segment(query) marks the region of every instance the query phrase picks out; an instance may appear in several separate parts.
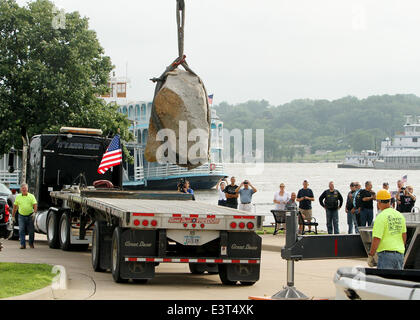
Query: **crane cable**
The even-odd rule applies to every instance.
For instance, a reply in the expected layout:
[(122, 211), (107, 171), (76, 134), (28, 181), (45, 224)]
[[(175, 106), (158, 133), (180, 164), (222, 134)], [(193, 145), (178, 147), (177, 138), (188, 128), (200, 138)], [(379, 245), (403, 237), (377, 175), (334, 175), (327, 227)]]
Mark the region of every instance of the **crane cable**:
[(156, 128), (157, 132), (164, 128), (157, 114), (155, 106), (155, 99), (164, 84), (169, 73), (175, 70), (180, 65), (188, 72), (197, 77), (199, 82), (202, 86), (204, 90), (206, 96), (206, 100), (208, 113), (208, 118), (207, 120), (210, 125), (211, 121), (211, 117), (210, 106), (207, 97), (208, 97), (206, 89), (203, 82), (198, 76), (188, 65), (186, 61), (186, 56), (184, 53), (185, 10), (185, 0), (176, 0), (177, 3), (176, 8), (176, 14), (178, 37), (178, 57), (169, 65), (161, 76), (157, 78), (149, 79), (153, 82), (157, 84), (156, 85), (152, 107), (151, 118)]

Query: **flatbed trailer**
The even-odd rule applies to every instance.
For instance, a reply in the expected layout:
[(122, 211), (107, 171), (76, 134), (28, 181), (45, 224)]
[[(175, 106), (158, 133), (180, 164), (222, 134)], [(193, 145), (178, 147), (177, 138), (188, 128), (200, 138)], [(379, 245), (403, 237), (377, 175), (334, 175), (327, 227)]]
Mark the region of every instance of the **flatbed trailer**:
[(259, 280), (261, 253), (261, 239), (255, 232), (262, 224), (263, 217), (234, 209), (193, 201), (191, 195), (174, 192), (134, 192), (109, 189), (81, 189), (75, 188), (62, 191), (54, 191), (50, 193), (53, 204), (46, 216), (46, 225), (48, 241), (51, 248), (60, 248), (64, 250), (86, 250), (92, 243), (92, 265), (95, 271), (99, 272), (111, 269), (113, 279), (117, 282), (126, 282), (131, 279), (137, 282), (145, 282), (155, 276), (155, 267), (162, 263), (188, 263), (192, 273), (199, 274), (206, 272), (213, 274), (218, 273), (223, 284), (232, 285), (239, 281), (242, 285), (252, 285)]

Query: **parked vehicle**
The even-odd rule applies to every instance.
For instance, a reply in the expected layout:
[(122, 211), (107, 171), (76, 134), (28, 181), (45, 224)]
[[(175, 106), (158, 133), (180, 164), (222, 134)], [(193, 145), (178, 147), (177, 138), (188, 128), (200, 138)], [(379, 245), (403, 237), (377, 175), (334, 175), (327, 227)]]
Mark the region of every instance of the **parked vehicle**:
[(0, 239), (3, 238), (9, 238), (11, 232), (10, 222), (12, 210), (11, 204), (12, 206), (13, 200), (11, 199), (12, 193), (9, 188), (5, 185), (1, 183), (0, 184)]

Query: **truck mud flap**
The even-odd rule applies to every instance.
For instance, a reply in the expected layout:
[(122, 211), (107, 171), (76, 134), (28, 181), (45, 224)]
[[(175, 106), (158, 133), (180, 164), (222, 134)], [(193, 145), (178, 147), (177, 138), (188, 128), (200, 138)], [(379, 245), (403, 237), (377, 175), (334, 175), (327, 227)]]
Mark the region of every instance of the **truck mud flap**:
[(260, 264), (228, 264), (230, 265), (224, 264), (226, 265), (219, 265), (219, 272), (224, 273), (229, 281), (244, 281), (255, 282), (259, 280), (260, 274)]
[[(230, 259), (260, 259), (261, 256), (262, 240), (255, 232), (228, 232), (227, 250), (227, 254)], [(226, 278), (230, 281), (258, 281), (260, 276), (260, 263), (254, 264), (230, 264), (219, 266), (219, 270), (225, 274)]]
[[(122, 253), (123, 257), (147, 257), (156, 256), (158, 248), (157, 243), (158, 232), (153, 230), (135, 230), (127, 229), (122, 232), (121, 245)], [(152, 279), (155, 274), (155, 263), (144, 262), (124, 261), (121, 266), (121, 277), (127, 279)]]
[(229, 258), (234, 259), (239, 258), (258, 259), (261, 257), (262, 239), (258, 235), (253, 232), (229, 232), (228, 235), (227, 250), (227, 254)]

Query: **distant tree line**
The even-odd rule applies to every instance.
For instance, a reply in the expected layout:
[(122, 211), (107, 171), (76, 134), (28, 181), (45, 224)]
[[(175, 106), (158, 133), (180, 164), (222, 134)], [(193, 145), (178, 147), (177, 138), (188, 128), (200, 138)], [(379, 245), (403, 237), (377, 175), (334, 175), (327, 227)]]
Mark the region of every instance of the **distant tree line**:
[(372, 96), (365, 99), (360, 99), (350, 96), (333, 101), (323, 100), (297, 100), (278, 106), (271, 106), (267, 100), (251, 101), (234, 105), (223, 102), (215, 107), (219, 116), (228, 130), (236, 128), (243, 129), (265, 129), (265, 161), (291, 161), (296, 157), (302, 157), (305, 153), (303, 146), (310, 146), (310, 152), (314, 153), (318, 150), (328, 150), (335, 151), (344, 150), (358, 152), (368, 149), (378, 151), (382, 140), (402, 131), (405, 123), (405, 115), (420, 115), (420, 98), (410, 94), (390, 95)]

